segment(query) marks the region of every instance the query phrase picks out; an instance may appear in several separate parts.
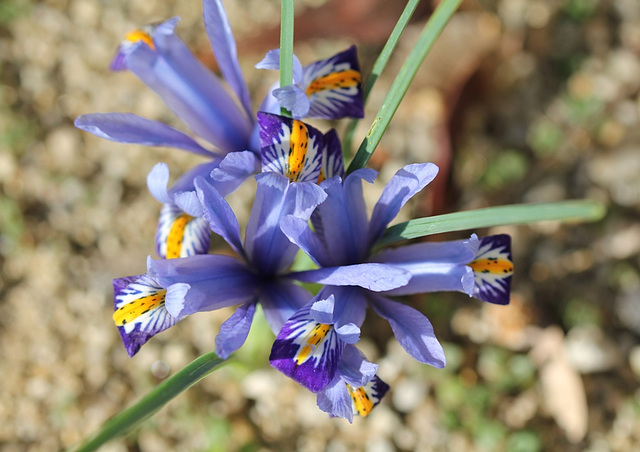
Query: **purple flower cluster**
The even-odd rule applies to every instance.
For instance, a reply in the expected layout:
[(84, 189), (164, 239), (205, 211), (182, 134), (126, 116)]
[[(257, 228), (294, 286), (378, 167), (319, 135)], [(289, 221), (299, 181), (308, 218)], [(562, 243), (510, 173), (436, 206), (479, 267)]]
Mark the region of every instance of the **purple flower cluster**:
[[(301, 120), (310, 117), (332, 119), (363, 116), (361, 77), (355, 47), (304, 67), (294, 56), (294, 85), (274, 88), (254, 116), (248, 90), (237, 59), (235, 42), (221, 0), (203, 0), (205, 26), (224, 80), (207, 70), (175, 34), (176, 18), (129, 33), (119, 48), (110, 68), (131, 71), (152, 88), (199, 139), (165, 124), (126, 113), (92, 114), (78, 117), (76, 126), (97, 136), (124, 143), (174, 147), (210, 157), (210, 161), (191, 169), (169, 188), (169, 169), (163, 162), (153, 167), (147, 179), (149, 191), (163, 204), (156, 233), (157, 259), (148, 258), (146, 274), (114, 279), (114, 320), (129, 355), (133, 356), (148, 339), (193, 313), (237, 306), (233, 314), (222, 324), (215, 343), (216, 354), (226, 359), (245, 342), (259, 303), (276, 337), (270, 355), (271, 365), (316, 394), (321, 410), (352, 421), (354, 415), (367, 416), (390, 387), (377, 376), (377, 365), (368, 361), (356, 347), (368, 307), (387, 320), (400, 344), (416, 360), (437, 367), (445, 366), (445, 355), (426, 316), (393, 296), (442, 291), (459, 291), (491, 303), (508, 304), (512, 271), (509, 236), (502, 235), (439, 243), (419, 243), (380, 251), (377, 243), (405, 203), (435, 178), (439, 168), (430, 163), (406, 165), (388, 183), (368, 219), (361, 181), (373, 182), (377, 174), (371, 169), (359, 169), (346, 176), (339, 137), (334, 129), (324, 134)], [(257, 181), (255, 200), (242, 237), (239, 222), (225, 197), (252, 175)], [(211, 231), (226, 240), (234, 255), (208, 253)], [(300, 249), (317, 265), (312, 270), (293, 272), (290, 268)], [(256, 67), (264, 69), (279, 69), (279, 50), (273, 50)], [(301, 282), (323, 285), (315, 297)], [(281, 107), (291, 112), (291, 118), (277, 115)]]

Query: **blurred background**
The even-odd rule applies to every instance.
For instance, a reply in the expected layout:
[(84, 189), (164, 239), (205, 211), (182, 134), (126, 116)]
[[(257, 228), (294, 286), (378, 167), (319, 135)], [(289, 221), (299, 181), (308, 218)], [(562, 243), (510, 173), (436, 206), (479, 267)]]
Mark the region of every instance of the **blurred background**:
[[(364, 188), (372, 207), (385, 180), (406, 163), (432, 161), (442, 168), (437, 180), (404, 209), (398, 221), (420, 216), (515, 203), (587, 198), (603, 201), (609, 210), (605, 220), (589, 225), (550, 223), (476, 231), (482, 234), (511, 233), (516, 270), (510, 306), (490, 306), (461, 294), (437, 294), (405, 300), (429, 316), (447, 354), (448, 366), (440, 371), (414, 362), (397, 344), (386, 322), (369, 315), (361, 347), (393, 389), (367, 419), (331, 419), (315, 407), (315, 397), (268, 366), (271, 333), (263, 322), (255, 322), (248, 342), (232, 361), (170, 404), (127, 438), (106, 445), (104, 451), (320, 451), (627, 451), (640, 449), (640, 271), (640, 4), (635, 0), (468, 0), (450, 23), (417, 76), (370, 165), (381, 172), (378, 183)], [(199, 0), (1, 0), (0, 13), (0, 448), (4, 451), (49, 451), (67, 448), (89, 435), (106, 420), (196, 357), (213, 349), (215, 335), (230, 310), (196, 315), (154, 338), (133, 358), (128, 358), (112, 320), (111, 278), (144, 273), (146, 256), (153, 253), (153, 235), (160, 206), (146, 191), (145, 176), (157, 161), (168, 162), (175, 176), (201, 160), (176, 149), (152, 149), (103, 141), (73, 128), (77, 115), (95, 112), (132, 112), (185, 129), (151, 90), (130, 73), (109, 73), (108, 64), (124, 34), (143, 24), (179, 15), (178, 33), (211, 70), (217, 70), (202, 24)], [(406, 2), (378, 0), (298, 0), (295, 51), (305, 65), (357, 43), (364, 74), (370, 68)], [(244, 69), (257, 106), (278, 74), (252, 68), (268, 50), (278, 46), (279, 1), (273, 0), (225, 0)], [(385, 73), (378, 82), (357, 133), (362, 138), (394, 77), (435, 5), (425, 0), (417, 11)], [(247, 183), (230, 202), (246, 218), (253, 187)], [(469, 236), (455, 234), (430, 238), (440, 240)], [(330, 124), (344, 131), (345, 122)]]

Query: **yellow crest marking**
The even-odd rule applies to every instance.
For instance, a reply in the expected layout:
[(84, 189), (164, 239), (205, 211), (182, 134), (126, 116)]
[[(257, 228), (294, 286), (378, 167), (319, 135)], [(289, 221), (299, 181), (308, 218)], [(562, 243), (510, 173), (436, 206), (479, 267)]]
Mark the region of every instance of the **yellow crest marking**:
[(508, 260), (495, 258), (484, 258), (472, 261), (469, 265), (475, 273), (491, 273), (491, 274), (507, 276), (513, 273), (514, 267), (512, 262)]
[(286, 175), (292, 182), (297, 181), (303, 169), (308, 148), (309, 136), (308, 129), (301, 121), (293, 120), (290, 138), (290, 150), (287, 163)]
[(374, 403), (369, 396), (366, 391), (364, 387), (354, 388), (348, 384), (346, 384), (349, 393), (353, 401), (356, 411), (360, 416), (365, 417), (370, 414), (374, 406)]
[(123, 305), (114, 312), (113, 317), (116, 326), (123, 326), (151, 310), (163, 305), (165, 301), (166, 290), (162, 290), (155, 293), (139, 298)]
[(186, 213), (177, 217), (173, 222), (167, 238), (167, 245), (166, 258), (168, 259), (180, 257), (181, 250), (183, 243), (184, 234), (187, 223), (194, 218)]
[(308, 334), (304, 340), (304, 344), (299, 351), (295, 359), (297, 364), (300, 365), (306, 361), (309, 357), (309, 356), (325, 338), (331, 329), (331, 325), (325, 324), (317, 324)]
[(307, 96), (310, 96), (315, 93), (320, 91), (337, 89), (338, 88), (346, 88), (355, 86), (361, 82), (361, 76), (360, 72), (353, 70), (346, 70), (344, 71), (333, 72), (317, 79), (313, 80), (306, 89)]
[(141, 29), (137, 29), (125, 35), (125, 40), (134, 43), (141, 41), (148, 45), (150, 48), (155, 50), (155, 46), (152, 38), (150, 34)]

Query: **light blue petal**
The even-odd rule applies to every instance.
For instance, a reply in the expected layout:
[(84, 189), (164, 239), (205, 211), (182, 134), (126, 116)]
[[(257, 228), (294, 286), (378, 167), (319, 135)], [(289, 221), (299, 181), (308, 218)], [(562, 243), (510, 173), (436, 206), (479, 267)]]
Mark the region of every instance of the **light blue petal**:
[(250, 302), (239, 306), (235, 311), (220, 327), (220, 331), (215, 340), (215, 350), (217, 355), (221, 358), (226, 359), (243, 345), (249, 333), (252, 322), (256, 309), (256, 302)]
[(230, 152), (220, 163), (219, 168), (216, 168), (211, 172), (212, 184), (223, 197), (232, 192), (251, 175), (259, 173), (261, 168), (261, 163), (260, 158), (256, 153), (249, 151)]
[(148, 119), (129, 113), (109, 113), (105, 114), (98, 113), (79, 116), (74, 122), (75, 127), (102, 138), (122, 143), (130, 143), (148, 146), (163, 146), (181, 149), (198, 154), (211, 157), (214, 153), (205, 149), (189, 136), (180, 131), (160, 122)]
[(143, 45), (135, 47), (126, 57), (127, 65), (140, 79), (158, 94), (175, 114), (188, 124), (195, 133), (207, 140), (224, 152), (247, 149), (252, 125), (250, 120), (227, 93), (219, 80), (195, 58), (182, 41), (170, 30), (161, 30), (159, 27), (154, 35), (155, 50)]
[(350, 323), (334, 329), (337, 333), (339, 338), (347, 344), (354, 344), (358, 342), (360, 337), (360, 330), (357, 326), (352, 323)]
[(332, 295), (325, 299), (321, 299), (312, 304), (310, 311), (311, 318), (315, 321), (319, 323), (328, 324), (333, 324), (333, 317), (334, 299), (333, 295)]
[(173, 204), (173, 199), (169, 195), (167, 188), (169, 179), (169, 167), (164, 163), (157, 163), (147, 175), (147, 186), (151, 194), (160, 202), (164, 204)]
[(284, 280), (272, 282), (263, 286), (260, 296), (260, 301), (267, 321), (272, 331), (277, 335), (281, 328), (289, 318), (312, 299), (313, 295), (305, 289), (291, 282)]
[(308, 97), (300, 88), (295, 85), (289, 85), (285, 87), (276, 89), (272, 92), (273, 96), (277, 99), (281, 107), (290, 111), (293, 118), (300, 119), (306, 117), (309, 111), (310, 105)]
[(195, 179), (196, 192), (202, 205), (204, 218), (208, 221), (213, 232), (221, 236), (239, 255), (244, 256), (244, 252), (240, 238), (239, 225), (236, 217), (226, 200), (218, 193), (216, 189), (202, 178)]
[(251, 103), (247, 86), (242, 73), (238, 59), (236, 44), (223, 4), (221, 0), (203, 0), (203, 11), (205, 28), (213, 49), (214, 54), (219, 67), (224, 77), (238, 97), (242, 104), (248, 117), (252, 117)]
[(369, 230), (369, 239), (372, 246), (381, 238), (387, 226), (397, 215), (406, 202), (434, 179), (438, 172), (438, 167), (431, 163), (426, 163), (422, 164), (414, 164), (408, 165), (398, 171), (386, 185), (380, 198), (373, 210)]
[[(267, 52), (264, 58), (259, 63), (254, 66), (258, 69), (273, 70), (280, 70), (280, 49), (274, 49)], [(295, 84), (299, 83), (302, 79), (303, 70), (300, 61), (294, 53), (293, 58), (293, 81)]]
[(436, 338), (433, 327), (427, 318), (420, 312), (406, 305), (392, 301), (381, 296), (370, 294), (369, 299), (374, 310), (382, 317), (388, 320), (394, 334), (400, 344), (413, 358), (422, 363), (428, 364), (438, 368), (444, 367), (446, 361), (442, 347)]
[(352, 400), (347, 388), (347, 385), (338, 373), (328, 385), (317, 394), (317, 406), (323, 411), (333, 416), (343, 418), (347, 420), (351, 423), (353, 422), (353, 415)]
[(281, 219), (280, 227), (283, 232), (289, 239), (293, 243), (302, 249), (316, 264), (321, 265), (320, 262), (330, 262), (329, 258), (326, 253), (325, 247), (317, 236), (311, 230), (305, 220), (289, 215)]
[(369, 290), (378, 292), (391, 290), (406, 285), (411, 278), (411, 273), (397, 266), (374, 263), (364, 263), (345, 266), (321, 268), (320, 269), (291, 273), (289, 277), (305, 282), (309, 282), (335, 286), (359, 286)]

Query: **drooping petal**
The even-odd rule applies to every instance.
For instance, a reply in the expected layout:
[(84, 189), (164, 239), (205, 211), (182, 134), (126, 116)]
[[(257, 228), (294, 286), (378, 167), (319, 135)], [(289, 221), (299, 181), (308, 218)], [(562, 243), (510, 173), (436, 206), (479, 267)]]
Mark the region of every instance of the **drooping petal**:
[(236, 43), (223, 4), (221, 0), (203, 0), (203, 11), (205, 28), (220, 70), (242, 104), (248, 117), (252, 117), (252, 113), (249, 92), (240, 67), (237, 54)]
[(339, 371), (344, 381), (353, 386), (358, 387), (366, 384), (374, 377), (378, 369), (378, 365), (374, 363), (369, 362), (359, 350), (354, 345), (348, 344), (345, 348), (339, 364)]
[(337, 370), (339, 360), (345, 345), (331, 324), (321, 323), (315, 321), (311, 313), (313, 302), (304, 306), (284, 324), (273, 345), (269, 359), (272, 366), (313, 392), (318, 392), (332, 380)]
[(164, 260), (148, 260), (148, 274), (164, 286), (181, 283), (190, 285), (190, 289), (183, 300), (166, 304), (166, 310), (175, 317), (182, 317), (198, 312), (209, 311), (252, 301), (257, 296), (260, 286), (260, 282), (254, 273), (242, 262), (230, 256), (220, 255), (197, 255), (185, 258)]
[(261, 292), (259, 300), (264, 312), (266, 320), (273, 332), (277, 335), (287, 320), (314, 297), (313, 295), (305, 289), (288, 280), (277, 280), (264, 285)]
[(251, 175), (259, 173), (261, 168), (261, 162), (259, 157), (256, 153), (249, 151), (230, 152), (220, 163), (219, 168), (215, 168), (211, 173), (212, 183), (223, 197), (232, 192)]
[(323, 136), (318, 130), (297, 120), (276, 115), (258, 112), (258, 121), (261, 127), (260, 134), (263, 172), (274, 172), (286, 176), (291, 182), (302, 182), (306, 181), (317, 182), (321, 168)]
[(297, 85), (290, 85), (273, 90), (272, 94), (278, 101), (281, 107), (286, 109), (290, 112), (292, 117), (296, 119), (301, 119), (307, 116), (310, 108), (310, 104), (309, 99), (305, 93)]
[(361, 77), (355, 45), (348, 49), (335, 55), (330, 58), (318, 61), (303, 68), (303, 78), (299, 85), (309, 97), (311, 106), (308, 116), (327, 119), (338, 119), (346, 117), (360, 118), (364, 117), (364, 112), (361, 85)]
[(347, 388), (352, 400), (354, 413), (362, 417), (368, 416), (372, 411), (374, 407), (378, 405), (389, 389), (389, 385), (387, 384), (377, 376), (374, 376), (372, 380), (363, 386), (357, 387), (353, 387), (347, 383)]
[(317, 395), (317, 404), (320, 409), (334, 417), (338, 417), (346, 419), (351, 423), (353, 422), (353, 405), (350, 393), (347, 388), (346, 384), (339, 373), (334, 376), (331, 382), (320, 391)]
[(160, 26), (155, 30), (153, 38), (155, 49), (142, 45), (135, 45), (126, 55), (126, 66), (160, 96), (172, 111), (186, 123), (197, 134), (210, 142), (224, 152), (247, 149), (251, 127), (251, 121), (228, 94), (218, 79), (196, 59), (186, 46), (175, 34), (174, 26)]
[[(165, 299), (168, 294), (167, 286), (163, 286), (156, 280), (146, 275), (141, 275), (130, 277), (113, 279), (114, 297), (114, 311), (113, 319), (120, 333), (126, 350), (129, 356), (133, 356), (140, 348), (145, 343), (156, 334), (172, 326), (182, 318), (173, 316), (165, 308)], [(184, 297), (189, 288), (187, 284), (177, 284), (173, 291)]]
[(248, 335), (256, 309), (256, 302), (249, 302), (239, 306), (231, 316), (221, 325), (219, 333), (216, 338), (215, 349), (217, 355), (223, 359), (226, 359), (243, 345)]
[(511, 239), (509, 235), (502, 234), (482, 238), (480, 244), (477, 254), (472, 262), (468, 264), (473, 270), (475, 281), (475, 285), (473, 291), (473, 297), (492, 303), (505, 305), (509, 303), (510, 297), (511, 281), (514, 270), (511, 253)]
[(210, 230), (209, 225), (204, 218), (191, 216), (174, 204), (164, 204), (159, 218), (155, 236), (156, 250), (159, 257), (167, 259), (192, 256), (198, 254), (205, 254), (209, 251), (210, 237)]
[(322, 189), (315, 184), (309, 183), (290, 183), (287, 178), (276, 173), (262, 173), (256, 176), (257, 184), (257, 189), (252, 210), (249, 218), (245, 235), (245, 250), (254, 267), (264, 275), (277, 274), (285, 269), (292, 263), (298, 248), (288, 240), (280, 228), (280, 221), (284, 216), (291, 215), (307, 221), (315, 207), (325, 199), (326, 195)]
[(397, 215), (406, 202), (434, 179), (438, 172), (438, 167), (431, 163), (425, 163), (423, 164), (414, 164), (408, 165), (398, 171), (386, 185), (380, 198), (374, 208), (370, 223), (369, 233), (370, 245), (375, 244), (382, 236), (386, 227)]
[[(254, 66), (258, 69), (273, 70), (280, 70), (280, 49), (274, 49), (267, 52), (264, 58), (259, 63)], [(299, 83), (302, 79), (302, 67), (300, 61), (294, 53), (293, 58), (293, 81), (295, 84)], [(259, 111), (263, 111), (262, 109)]]
[(345, 173), (344, 162), (341, 144), (337, 133), (335, 129), (332, 129), (324, 135), (323, 144), (321, 170), (318, 182), (320, 184), (323, 180), (338, 176), (342, 179), (344, 179)]
[(446, 361), (442, 347), (435, 336), (433, 327), (427, 318), (420, 312), (406, 305), (392, 301), (379, 295), (370, 294), (369, 299), (374, 310), (382, 317), (388, 320), (395, 336), (400, 344), (413, 358), (422, 363), (428, 364), (438, 368), (444, 367)]
[(201, 155), (211, 157), (216, 155), (212, 152), (207, 150), (186, 134), (161, 122), (148, 119), (129, 113), (97, 113), (78, 116), (73, 124), (80, 129), (102, 138), (121, 143), (130, 143), (148, 146), (163, 146), (181, 149)]
[(480, 242), (474, 234), (470, 239), (446, 242), (425, 242), (381, 251), (372, 257), (373, 261), (396, 265), (410, 272), (412, 277), (407, 285), (387, 292), (386, 295), (403, 295), (444, 291), (460, 291), (471, 295), (474, 286), (473, 273), (467, 264), (474, 259)]
[(337, 286), (359, 286), (369, 290), (378, 292), (391, 290), (406, 285), (411, 278), (411, 273), (408, 271), (396, 266), (372, 263), (366, 263), (335, 267), (327, 267), (313, 270), (291, 273), (289, 277), (305, 282), (309, 282)]
[(202, 205), (204, 218), (209, 223), (211, 230), (225, 239), (225, 240), (239, 255), (244, 256), (244, 252), (240, 237), (238, 221), (230, 206), (217, 190), (202, 178), (197, 178), (195, 181), (196, 191)]
[(198, 165), (192, 168), (178, 178), (178, 180), (170, 187), (169, 192), (170, 196), (174, 196), (176, 193), (188, 191), (195, 191), (195, 187), (194, 182), (197, 177), (202, 177), (217, 188), (217, 184), (210, 179), (211, 172), (221, 164), (222, 158), (217, 158), (212, 161), (206, 162)]

